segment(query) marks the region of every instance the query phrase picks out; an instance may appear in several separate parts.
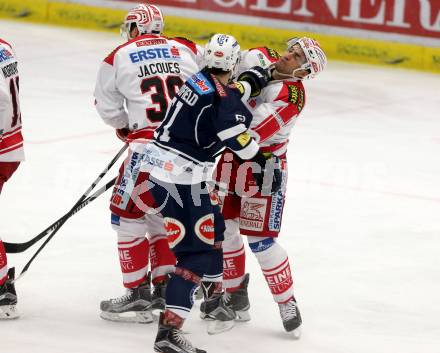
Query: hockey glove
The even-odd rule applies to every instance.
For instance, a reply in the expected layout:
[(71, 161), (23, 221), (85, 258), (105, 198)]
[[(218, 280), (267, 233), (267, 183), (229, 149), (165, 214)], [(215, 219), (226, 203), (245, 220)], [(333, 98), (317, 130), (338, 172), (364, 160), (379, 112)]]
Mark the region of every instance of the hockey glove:
[(262, 89), (267, 86), (268, 82), (272, 79), (271, 77), (271, 73), (269, 69), (264, 69), (259, 66), (255, 66), (250, 69), (240, 74), (237, 81), (244, 81), (250, 84), (251, 88), (251, 97), (255, 97), (259, 95)]
[(282, 185), (282, 173), (280, 169), (280, 162), (279, 158), (271, 153), (262, 153), (260, 150), (250, 161), (257, 163), (260, 167), (260, 171), (256, 172), (253, 172), (253, 176), (256, 183), (258, 187), (260, 192), (264, 195), (268, 195), (277, 193), (281, 189)]
[(127, 143), (127, 139), (130, 132), (131, 131), (127, 128), (123, 128), (119, 129), (116, 129), (116, 136), (122, 141), (126, 143)]

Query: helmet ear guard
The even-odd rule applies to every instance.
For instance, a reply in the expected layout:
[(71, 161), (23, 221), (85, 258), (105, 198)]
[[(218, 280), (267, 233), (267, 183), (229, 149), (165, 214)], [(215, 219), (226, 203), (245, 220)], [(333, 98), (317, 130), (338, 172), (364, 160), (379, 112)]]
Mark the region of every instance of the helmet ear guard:
[(233, 72), (240, 60), (241, 55), (240, 51), (240, 47), (237, 41), (234, 37), (230, 35), (220, 34), (213, 35), (205, 46), (204, 54), (203, 59), (205, 67), (211, 68), (215, 68), (220, 69), (227, 72)]
[(130, 35), (132, 29), (136, 26), (140, 34), (156, 34), (160, 35), (162, 33), (164, 26), (164, 21), (162, 12), (158, 6), (147, 4), (140, 4), (129, 11), (125, 17), (124, 22), (121, 26), (121, 36), (125, 37), (127, 40), (132, 39)]

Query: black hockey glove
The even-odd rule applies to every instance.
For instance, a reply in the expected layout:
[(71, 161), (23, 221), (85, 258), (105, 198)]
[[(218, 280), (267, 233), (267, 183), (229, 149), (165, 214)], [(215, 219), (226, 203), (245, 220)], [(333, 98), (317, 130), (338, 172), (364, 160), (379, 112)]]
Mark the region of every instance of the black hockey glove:
[(268, 82), (272, 79), (271, 75), (271, 71), (269, 69), (264, 69), (259, 66), (255, 66), (250, 69), (240, 74), (237, 81), (244, 81), (250, 84), (251, 88), (251, 97), (255, 97), (259, 95), (262, 89), (267, 86)]
[(260, 165), (260, 172), (253, 172), (253, 176), (256, 183), (258, 187), (260, 192), (264, 195), (268, 195), (277, 193), (281, 189), (282, 185), (282, 173), (280, 169), (280, 162), (279, 158), (271, 153), (264, 154), (260, 151), (250, 160)]

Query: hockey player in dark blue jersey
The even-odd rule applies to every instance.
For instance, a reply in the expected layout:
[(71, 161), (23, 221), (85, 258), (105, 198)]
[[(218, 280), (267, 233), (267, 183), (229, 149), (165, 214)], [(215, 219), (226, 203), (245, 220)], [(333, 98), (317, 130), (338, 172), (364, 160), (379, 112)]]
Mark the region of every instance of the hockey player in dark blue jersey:
[[(262, 184), (266, 160), (255, 141), (247, 131), (253, 116), (246, 107), (248, 97), (257, 95), (270, 79), (269, 72), (257, 67), (243, 73), (236, 83), (228, 85), (234, 69), (239, 59), (240, 47), (231, 35), (215, 34), (205, 47), (205, 68), (187, 80), (175, 97), (165, 119), (155, 133), (155, 139), (142, 149), (141, 169), (150, 173), (149, 180), (154, 186), (150, 190), (156, 205), (163, 216), (170, 245), (177, 258), (176, 270), (169, 281), (166, 294), (166, 310), (161, 314), (154, 348), (156, 352), (177, 353), (201, 353), (206, 352), (193, 347), (182, 335), (180, 330), (192, 307), (194, 290), (201, 285), (206, 299), (207, 314), (215, 318), (216, 328), (208, 328), (208, 333), (217, 333), (231, 328), (236, 314), (221, 303), (222, 265), (222, 254), (221, 245), (225, 226), (216, 198), (208, 191), (207, 182), (211, 180), (216, 154), (226, 146), (244, 160), (252, 160), (258, 164), (255, 170), (257, 184)], [(204, 280), (211, 285), (203, 287)], [(215, 310), (209, 311), (210, 303)]]

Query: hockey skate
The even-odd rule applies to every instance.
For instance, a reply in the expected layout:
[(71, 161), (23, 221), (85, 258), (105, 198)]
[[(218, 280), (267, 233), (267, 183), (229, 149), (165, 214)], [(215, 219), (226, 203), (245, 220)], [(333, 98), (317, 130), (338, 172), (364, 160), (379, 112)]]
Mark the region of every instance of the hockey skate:
[(160, 315), (158, 332), (156, 338), (154, 346), (154, 351), (162, 353), (206, 353), (206, 351), (194, 347), (185, 337), (180, 329), (175, 326), (171, 326), (166, 323), (165, 324), (164, 315), (163, 311)]
[(209, 299), (208, 299), (201, 303), (201, 308), (200, 306), (201, 314), (201, 318), (208, 321), (207, 330), (208, 334), (216, 334), (224, 332), (230, 330), (234, 326), (234, 322), (236, 318), (236, 313), (231, 308), (226, 305), (223, 295), (218, 295), (214, 297)]
[(300, 338), (301, 334), (301, 330), (300, 326), (302, 321), (299, 309), (296, 302), (294, 298), (292, 298), (287, 302), (282, 304), (278, 304), (279, 306), (280, 314), (285, 330), (293, 335), (296, 339)]
[(17, 297), (13, 281), (15, 276), (15, 268), (10, 268), (8, 271), (8, 278), (4, 284), (0, 286), (0, 320), (5, 319), (15, 319), (19, 317), (19, 314), (16, 308), (17, 301)]
[[(249, 274), (247, 273), (244, 278), (240, 287), (240, 288), (233, 292), (223, 292), (223, 299), (226, 306), (230, 308), (235, 312), (236, 316), (235, 321), (243, 322), (250, 321), (251, 318), (249, 313), (250, 305), (247, 288), (249, 283)], [(201, 312), (200, 317), (205, 320), (211, 319), (205, 314), (205, 305), (206, 305), (203, 301), (200, 308)]]
[(241, 322), (250, 321), (251, 318), (249, 313), (250, 305), (248, 294), (249, 275), (248, 272), (245, 276), (239, 289), (231, 293), (227, 292), (224, 293), (224, 300), (226, 305), (234, 310), (236, 314), (236, 320)]
[(146, 281), (136, 288), (127, 288), (126, 294), (119, 297), (107, 300), (101, 302), (100, 306), (101, 312), (100, 317), (106, 320), (122, 322), (145, 323), (149, 323), (153, 322), (153, 317), (151, 311), (151, 290), (148, 278)]
[(159, 318), (160, 312), (164, 311), (165, 309), (166, 290), (168, 282), (169, 282), (169, 277), (168, 277), (163, 281), (159, 282), (158, 284), (154, 285), (152, 293), (152, 306), (151, 306), (153, 317), (156, 321)]

